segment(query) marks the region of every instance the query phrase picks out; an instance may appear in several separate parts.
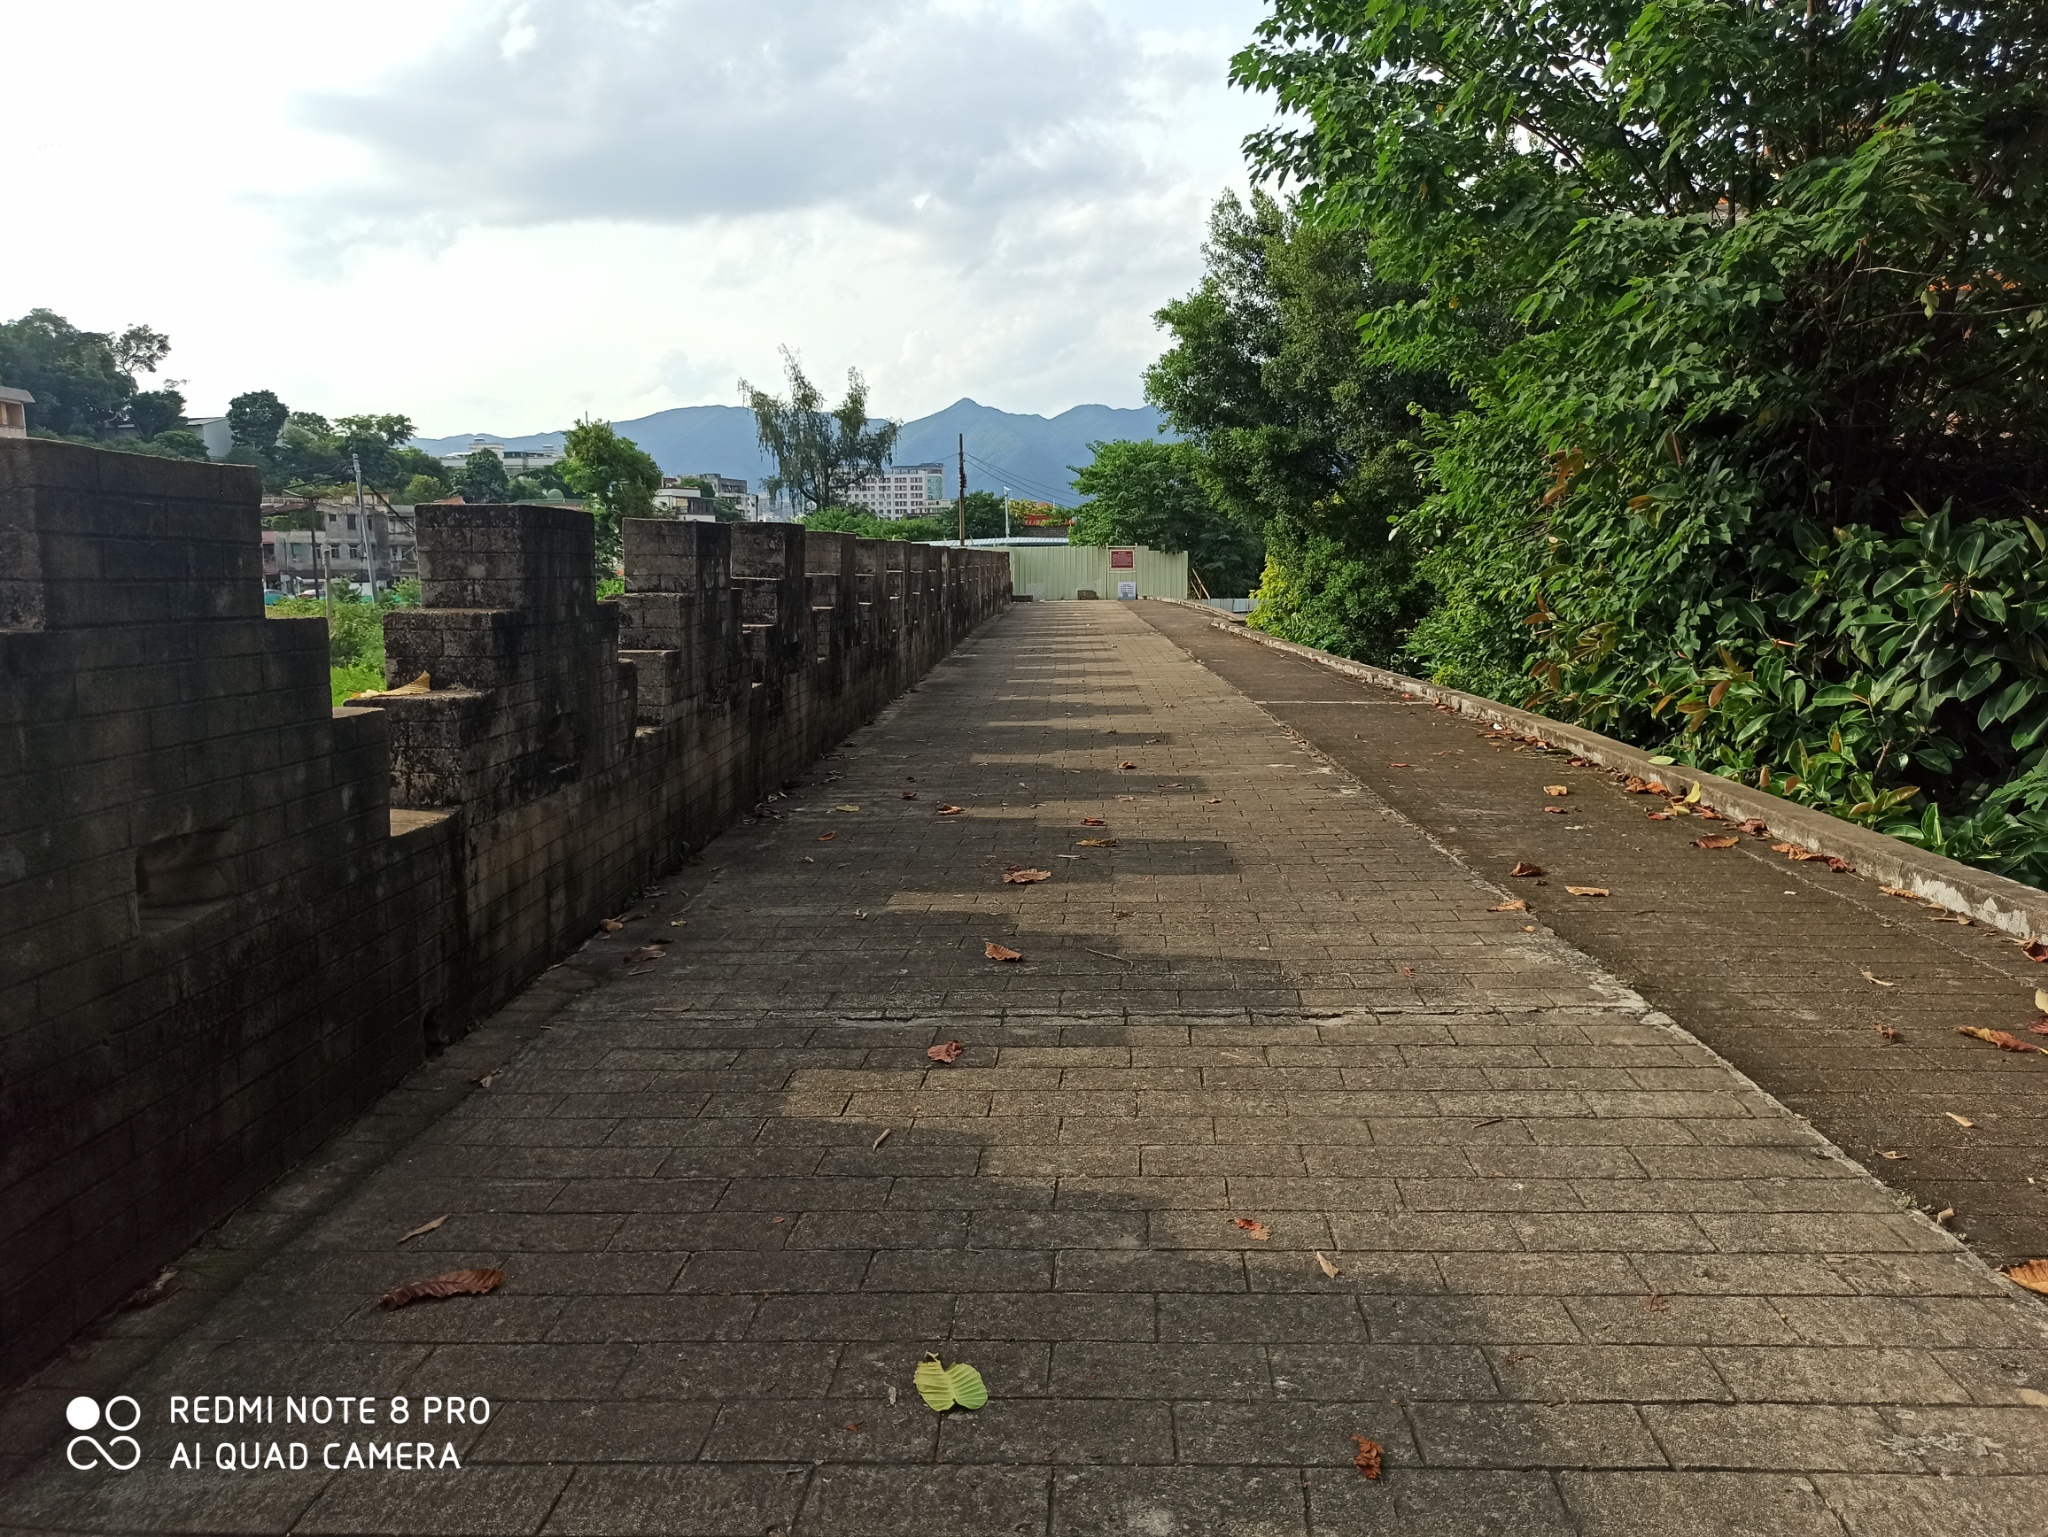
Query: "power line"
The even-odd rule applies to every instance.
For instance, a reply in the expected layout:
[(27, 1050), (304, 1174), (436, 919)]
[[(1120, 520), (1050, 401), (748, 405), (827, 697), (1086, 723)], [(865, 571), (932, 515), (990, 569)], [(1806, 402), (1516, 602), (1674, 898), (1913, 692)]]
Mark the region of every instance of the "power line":
[(1074, 494), (1071, 487), (1056, 490), (1033, 478), (1008, 468), (993, 464), (974, 455), (967, 455), (968, 461), (984, 472), (1015, 485), (1020, 489), (1032, 491), (1057, 501)]

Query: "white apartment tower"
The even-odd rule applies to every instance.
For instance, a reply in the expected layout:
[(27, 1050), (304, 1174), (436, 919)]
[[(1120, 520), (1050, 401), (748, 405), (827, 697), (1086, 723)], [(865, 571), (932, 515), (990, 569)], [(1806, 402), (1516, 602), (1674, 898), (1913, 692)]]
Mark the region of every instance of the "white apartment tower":
[(868, 478), (852, 487), (847, 494), (848, 504), (867, 510), (882, 519), (898, 519), (927, 516), (946, 501), (944, 466), (938, 462), (904, 466), (890, 465), (881, 475)]

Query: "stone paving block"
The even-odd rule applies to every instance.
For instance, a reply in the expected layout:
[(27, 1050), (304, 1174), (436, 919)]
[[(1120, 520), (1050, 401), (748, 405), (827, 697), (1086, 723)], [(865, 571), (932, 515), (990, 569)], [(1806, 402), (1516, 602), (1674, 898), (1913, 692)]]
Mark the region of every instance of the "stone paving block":
[(1579, 1529), (1565, 1507), (1549, 1472), (1411, 1468), (1394, 1477), (1371, 1483), (1343, 1472), (1311, 1474), (1308, 1480), (1311, 1537), (1578, 1537)]
[(548, 1517), (544, 1531), (564, 1537), (727, 1537), (792, 1528), (810, 1469), (761, 1463), (731, 1465), (586, 1466), (577, 1468)]
[(2029, 1537), (2040, 1530), (2040, 1513), (2048, 1504), (2048, 1480), (2040, 1477), (2006, 1477), (1959, 1480), (1946, 1478), (1822, 1473), (1811, 1481), (1853, 1537), (1918, 1537), (1938, 1531), (1944, 1537)]
[(1005, 1537), (1034, 1537), (1047, 1529), (1051, 1471), (1044, 1468), (969, 1466), (929, 1468), (864, 1468), (835, 1466), (818, 1468), (810, 1483), (800, 1524), (793, 1529), (801, 1537), (955, 1537), (968, 1532)]
[(376, 1472), (335, 1478), (294, 1525), (293, 1530), (326, 1537), (370, 1537), (400, 1529), (489, 1537), (540, 1532), (575, 1470), (566, 1467), (496, 1467), (484, 1479), (468, 1468), (458, 1472)]
[(1212, 1537), (1306, 1537), (1306, 1505), (1300, 1472), (1285, 1468), (1210, 1468), (1178, 1467), (1170, 1469), (1087, 1468), (1057, 1473), (1054, 1483), (1052, 1537), (1092, 1537), (1107, 1532), (1208, 1534)]
[(1812, 1480), (1797, 1474), (1613, 1472), (1564, 1471), (1558, 1475), (1559, 1486), (1582, 1537), (1660, 1537), (1663, 1533), (1693, 1531), (1741, 1533), (1743, 1537), (1839, 1537), (1845, 1530)]

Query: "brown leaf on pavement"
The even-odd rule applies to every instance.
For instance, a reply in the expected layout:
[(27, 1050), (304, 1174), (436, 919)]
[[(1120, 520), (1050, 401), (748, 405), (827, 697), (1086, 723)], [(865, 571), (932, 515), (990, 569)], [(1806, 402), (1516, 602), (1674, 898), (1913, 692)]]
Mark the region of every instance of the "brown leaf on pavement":
[(1877, 887), (1881, 893), (1890, 896), (1914, 900), (1919, 900), (1918, 894), (1908, 889), (1881, 884)]
[(1897, 986), (1897, 983), (1880, 979), (1866, 968), (1861, 971), (1861, 975), (1868, 981), (1879, 986), (1889, 988)]
[(2048, 1056), (2048, 1049), (2022, 1041), (2008, 1032), (1978, 1027), (1956, 1027), (1956, 1033), (1992, 1044), (2002, 1051), (2022, 1053), (2038, 1053)]
[(919, 798), (919, 792), (915, 791), (904, 791), (900, 793), (900, 798), (907, 801), (915, 800)]
[(817, 841), (821, 842), (832, 841), (836, 838), (836, 832), (826, 832), (818, 835)]
[(1664, 812), (1654, 812), (1648, 813), (1648, 819), (1662, 821), (1673, 819), (1673, 813), (1666, 811)]
[(1933, 1220), (1937, 1226), (1947, 1227), (1953, 1220), (1956, 1214), (1953, 1207), (1945, 1207), (1934, 1215)]
[(1135, 771), (1139, 766), (1133, 761), (1126, 760), (1119, 763), (1118, 767), (1120, 771)]
[(1563, 815), (1567, 814), (1564, 808), (1552, 806), (1548, 806), (1542, 809), (1547, 813)]
[(1352, 1462), (1367, 1480), (1377, 1480), (1381, 1477), (1383, 1449), (1379, 1443), (1359, 1434), (1353, 1434), (1350, 1438), (1358, 1445), (1358, 1451)]
[(1611, 892), (1608, 888), (1585, 886), (1574, 886), (1568, 885), (1566, 889), (1568, 893), (1575, 896), (1605, 898), (1611, 896)]
[(1407, 768), (1412, 767), (1412, 764), (1405, 762), (1394, 762), (1390, 761), (1387, 767), (1394, 768)]
[(933, 1045), (927, 1049), (927, 1057), (936, 1063), (952, 1064), (959, 1058), (965, 1048), (959, 1040), (950, 1040), (944, 1043)]
[(2034, 1259), (2002, 1267), (2001, 1272), (2017, 1284), (2031, 1291), (2048, 1296), (2048, 1259)]
[(1259, 1241), (1268, 1241), (1271, 1236), (1270, 1226), (1252, 1219), (1239, 1217), (1234, 1219), (1234, 1225), (1249, 1234), (1252, 1239)]
[(1589, 766), (1589, 760), (1579, 757), (1570, 757), (1567, 761), (1569, 766), (1580, 767)]
[(616, 919), (606, 918), (600, 920), (600, 928), (609, 933), (616, 933), (625, 927), (624, 923)]
[(1891, 1161), (1896, 1161), (1905, 1158), (1907, 1155), (1895, 1150), (1885, 1150), (1880, 1152), (1878, 1156)]
[(961, 814), (964, 809), (956, 805), (949, 804), (938, 807), (936, 812), (937, 816), (951, 816)]
[(1022, 869), (1007, 872), (1003, 878), (1005, 884), (1031, 884), (1045, 881), (1051, 879), (1051, 872), (1037, 869)]
[(2048, 962), (2048, 944), (2037, 938), (2032, 938), (2022, 941), (2013, 941), (2016, 945), (2029, 960), (2039, 963)]
[(985, 955), (988, 959), (1001, 962), (1020, 962), (1024, 957), (1022, 953), (992, 941), (987, 941), (985, 945)]
[(1077, 841), (1077, 847), (1104, 848), (1117, 847), (1117, 841), (1112, 838), (1085, 838)]
[(1753, 835), (1764, 835), (1767, 831), (1767, 824), (1763, 818), (1749, 818), (1737, 824), (1741, 832)]
[(1845, 860), (1835, 856), (1825, 856), (1825, 863), (1830, 871), (1836, 873), (1855, 873), (1855, 868)]
[(1562, 785), (1548, 785), (1544, 787), (1546, 795), (1557, 797), (1567, 796), (1570, 792), (1568, 786)]
[(1968, 1129), (1975, 1129), (1976, 1123), (1971, 1119), (1953, 1112), (1944, 1112), (1945, 1116), (1961, 1128)]
[(1332, 1263), (1319, 1249), (1314, 1256), (1318, 1265), (1326, 1276), (1333, 1279), (1338, 1277), (1340, 1273), (1339, 1268)]
[(1702, 849), (1711, 850), (1727, 849), (1737, 846), (1740, 840), (1733, 835), (1714, 835), (1693, 840), (1694, 846)]
[(1528, 904), (1524, 899), (1510, 899), (1487, 910), (1493, 912), (1526, 911)]
[(501, 1283), (504, 1273), (501, 1269), (478, 1268), (454, 1271), (397, 1286), (383, 1294), (380, 1300), (382, 1306), (388, 1309), (402, 1308), (418, 1300), (445, 1298), (460, 1295), (483, 1295), (493, 1290)]
[(1106, 820), (1098, 817), (1084, 817), (1079, 824), (1085, 827), (1106, 827)]
[(1524, 862), (1517, 862), (1509, 872), (1511, 877), (1536, 877), (1545, 874), (1543, 867), (1532, 863)]
[(420, 1225), (403, 1234), (397, 1242), (401, 1244), (411, 1239), (437, 1230), (450, 1219), (450, 1215), (443, 1215)]
[(1894, 1042), (1902, 1038), (1901, 1032), (1889, 1025), (1880, 1025), (1873, 1028), (1877, 1034), (1888, 1043)]
[(1630, 794), (1642, 794), (1651, 793), (1651, 786), (1649, 782), (1637, 776), (1629, 776), (1624, 783), (1624, 789)]
[(2030, 1033), (2048, 1035), (2048, 1017), (2043, 1017), (2035, 1020), (2026, 1027)]

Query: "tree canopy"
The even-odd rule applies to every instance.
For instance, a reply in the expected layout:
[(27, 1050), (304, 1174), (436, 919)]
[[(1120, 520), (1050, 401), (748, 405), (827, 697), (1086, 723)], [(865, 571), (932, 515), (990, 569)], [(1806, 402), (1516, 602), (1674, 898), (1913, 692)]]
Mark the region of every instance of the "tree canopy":
[(29, 391), (36, 403), (30, 408), (30, 427), (61, 436), (99, 437), (130, 424), (129, 410), (138, 392), (136, 372), (153, 373), (169, 352), (168, 338), (146, 326), (135, 325), (118, 334), (84, 331), (50, 309), (38, 308), (11, 322), (0, 323), (0, 382)]
[(893, 450), (899, 429), (895, 423), (869, 421), (866, 385), (857, 369), (848, 370), (846, 394), (839, 406), (827, 410), (822, 392), (808, 379), (793, 351), (782, 348), (788, 394), (786, 400), (740, 381), (742, 400), (755, 414), (760, 445), (776, 460), (777, 471), (763, 481), (771, 495), (786, 494), (810, 510), (842, 506), (851, 487), (881, 471)]
[[(2048, 876), (2048, 536), (2039, 506), (2048, 476), (2048, 182), (2038, 172), (2048, 121), (2036, 11), (1898, 0), (1785, 6), (1661, 0), (1643, 5), (1278, 0), (1232, 72), (1290, 112), (1249, 144), (1255, 171), (1296, 189), (1302, 230), (1362, 247), (1370, 281), (1355, 316), (1356, 360), (1414, 408), (1412, 492), (1385, 505), (1428, 590), (1405, 652), (1441, 678), (1569, 716), (1939, 848), (2038, 880)], [(1254, 426), (1290, 423), (1262, 402)], [(1230, 475), (1227, 439), (1212, 473)]]
[(621, 519), (649, 517), (654, 511), (653, 492), (661, 486), (661, 471), (655, 460), (630, 439), (620, 436), (609, 424), (585, 418), (565, 435), (565, 456), (557, 468), (561, 481), (580, 497), (597, 520), (597, 559), (600, 570), (608, 573), (616, 567), (622, 550)]

